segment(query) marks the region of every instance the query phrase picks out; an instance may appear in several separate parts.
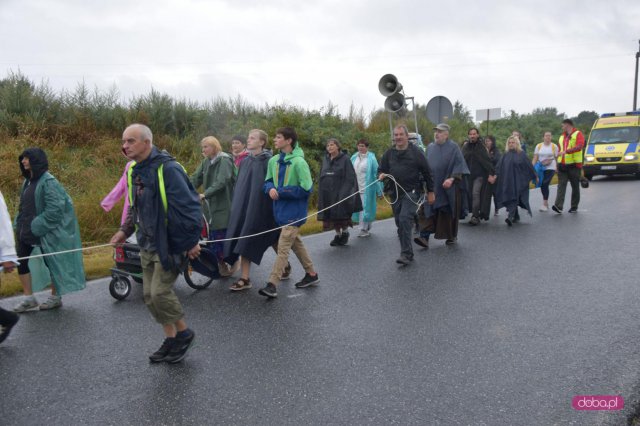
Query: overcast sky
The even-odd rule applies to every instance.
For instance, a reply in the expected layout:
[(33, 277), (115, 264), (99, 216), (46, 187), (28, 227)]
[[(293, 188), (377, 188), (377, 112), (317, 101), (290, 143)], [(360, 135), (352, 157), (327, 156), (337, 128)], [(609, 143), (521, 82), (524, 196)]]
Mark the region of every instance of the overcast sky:
[(600, 112), (629, 111), (633, 105), (633, 80), (640, 35), (640, 0), (613, 1), (444, 1), (318, 0), (314, 2), (295, 0), (174, 1), (170, 0), (0, 0), (0, 79), (18, 70), (36, 82), (47, 81), (55, 90), (73, 90), (80, 81), (104, 90), (115, 84), (123, 100), (149, 92), (152, 87), (175, 97), (201, 101), (240, 95), (252, 104), (285, 103), (316, 109), (332, 102), (345, 114), (352, 103), (368, 112), (383, 105), (384, 99), (376, 87), (382, 74), (396, 74), (407, 94), (423, 105), (438, 94), (461, 102), (475, 114), (476, 109), (501, 107), (503, 111), (531, 112), (534, 108), (552, 106), (571, 116), (585, 109)]

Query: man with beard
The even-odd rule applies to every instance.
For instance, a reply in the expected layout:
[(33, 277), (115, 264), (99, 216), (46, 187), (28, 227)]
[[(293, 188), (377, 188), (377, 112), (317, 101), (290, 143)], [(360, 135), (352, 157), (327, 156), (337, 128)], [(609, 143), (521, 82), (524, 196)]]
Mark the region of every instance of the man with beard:
[(395, 190), (396, 201), (392, 206), (401, 246), (401, 255), (395, 262), (401, 265), (407, 265), (412, 261), (414, 256), (411, 241), (411, 234), (417, 207), (423, 192), (423, 181), (427, 188), (427, 202), (432, 205), (435, 201), (433, 180), (431, 170), (423, 152), (413, 144), (409, 143), (407, 126), (401, 125), (395, 127), (393, 131), (395, 146), (387, 150), (383, 155), (379, 168), (379, 179), (383, 180), (387, 175), (393, 176), (398, 186)]
[(423, 205), (423, 214), (419, 215), (420, 237), (414, 238), (415, 243), (427, 249), (430, 235), (434, 234), (435, 239), (445, 239), (447, 245), (456, 244), (459, 218), (466, 216), (465, 201), (462, 194), (463, 176), (470, 174), (459, 146), (449, 139), (450, 126), (441, 122), (435, 128), (435, 140), (427, 148), (427, 158), (433, 174), (435, 193), (435, 202), (431, 205)]
[(489, 185), (495, 183), (495, 172), (494, 167), (487, 150), (477, 128), (471, 128), (468, 132), (468, 140), (465, 141), (462, 148), (463, 156), (471, 173), (467, 177), (466, 186), (469, 190), (468, 195), (468, 203), (471, 208), (472, 217), (468, 223), (473, 226), (480, 224), (480, 219), (488, 220), (490, 211), (490, 202), (482, 202), (492, 194), (487, 190)]

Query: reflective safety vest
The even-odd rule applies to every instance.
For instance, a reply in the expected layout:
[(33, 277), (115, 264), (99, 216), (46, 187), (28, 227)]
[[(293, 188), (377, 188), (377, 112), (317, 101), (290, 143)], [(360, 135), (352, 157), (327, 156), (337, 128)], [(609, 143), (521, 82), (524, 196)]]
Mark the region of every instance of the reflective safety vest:
[[(166, 195), (166, 191), (164, 183), (163, 164), (157, 169), (158, 177), (158, 184), (163, 205), (165, 213), (167, 212), (168, 208), (168, 204)], [(129, 201), (130, 205), (133, 206), (133, 191), (132, 178), (133, 168), (137, 163), (133, 161), (127, 172), (127, 181)]]
[[(583, 164), (583, 149), (573, 153), (565, 154), (558, 158), (558, 163), (569, 165), (570, 164)], [(566, 150), (569, 150), (575, 147), (577, 143), (577, 136), (580, 130), (576, 130), (570, 135), (570, 139)], [(565, 151), (564, 146), (565, 135), (564, 133), (560, 136), (558, 144), (561, 150), (561, 151)], [(564, 158), (564, 160), (561, 159)]]

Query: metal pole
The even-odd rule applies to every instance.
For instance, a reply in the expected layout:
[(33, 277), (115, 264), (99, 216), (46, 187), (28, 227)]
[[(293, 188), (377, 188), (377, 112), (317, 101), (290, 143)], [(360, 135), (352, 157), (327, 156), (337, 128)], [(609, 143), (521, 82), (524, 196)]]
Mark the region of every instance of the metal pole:
[(489, 130), (489, 109), (487, 109), (487, 135), (488, 137), (490, 133)]
[(390, 130), (391, 139), (391, 143), (393, 146), (393, 131), (392, 118), (392, 114), (390, 111), (388, 114)]
[[(636, 54), (635, 78), (634, 81), (634, 92), (633, 107), (633, 111), (637, 111), (637, 106), (638, 84), (638, 71), (640, 55), (640, 48), (639, 46), (639, 50)], [(639, 43), (640, 45), (640, 41), (639, 39)]]
[(417, 120), (416, 107), (415, 109), (414, 97), (405, 97), (405, 99), (410, 99), (412, 103), (413, 112), (414, 118), (415, 129), (417, 134), (419, 133), (418, 129)]

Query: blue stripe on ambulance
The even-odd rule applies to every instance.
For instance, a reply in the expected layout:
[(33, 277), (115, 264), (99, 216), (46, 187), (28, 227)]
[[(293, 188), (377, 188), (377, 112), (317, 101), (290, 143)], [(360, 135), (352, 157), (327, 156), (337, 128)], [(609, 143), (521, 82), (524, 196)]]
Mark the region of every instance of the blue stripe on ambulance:
[(638, 143), (629, 143), (627, 149), (625, 153), (625, 155), (627, 154), (634, 153), (636, 152)]

